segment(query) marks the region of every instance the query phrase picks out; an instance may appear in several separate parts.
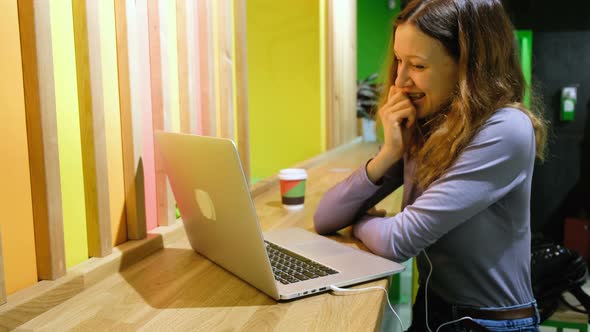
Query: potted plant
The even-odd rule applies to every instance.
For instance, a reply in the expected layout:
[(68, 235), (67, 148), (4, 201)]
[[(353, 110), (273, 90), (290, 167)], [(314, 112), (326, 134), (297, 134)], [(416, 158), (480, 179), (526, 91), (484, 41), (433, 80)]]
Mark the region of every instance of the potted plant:
[(376, 141), (375, 121), (374, 116), (375, 110), (378, 104), (378, 100), (380, 91), (380, 86), (376, 81), (378, 77), (378, 73), (375, 73), (368, 76), (368, 77), (357, 82), (357, 93), (356, 114), (358, 121), (358, 131), (362, 134), (364, 141)]

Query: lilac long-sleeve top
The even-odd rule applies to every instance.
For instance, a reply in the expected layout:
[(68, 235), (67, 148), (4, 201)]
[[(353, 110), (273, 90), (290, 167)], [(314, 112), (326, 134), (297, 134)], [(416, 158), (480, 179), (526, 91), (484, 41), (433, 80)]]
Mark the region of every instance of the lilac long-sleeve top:
[[(428, 287), (451, 303), (479, 307), (502, 307), (527, 303), (534, 301), (530, 276), (530, 200), (531, 182), (535, 157), (535, 137), (531, 122), (527, 115), (517, 109), (505, 108), (497, 111), (490, 117), (447, 171), (422, 192), (414, 182), (415, 164), (411, 157), (406, 157), (391, 167), (376, 185), (368, 179), (365, 165), (358, 169), (349, 177), (326, 192), (319, 205), (314, 217), (315, 230), (321, 234), (329, 234), (354, 223), (353, 232), (373, 253), (399, 262), (416, 256), (422, 286), (430, 270), (430, 266), (421, 251), (425, 250), (434, 266)], [(367, 210), (403, 184), (404, 192), (401, 212), (392, 217), (376, 217), (365, 214)]]

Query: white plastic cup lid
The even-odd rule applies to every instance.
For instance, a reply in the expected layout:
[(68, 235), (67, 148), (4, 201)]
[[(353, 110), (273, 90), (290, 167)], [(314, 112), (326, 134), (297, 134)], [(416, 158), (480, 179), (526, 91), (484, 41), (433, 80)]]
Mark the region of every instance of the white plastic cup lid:
[(307, 173), (305, 169), (297, 168), (291, 168), (287, 169), (284, 169), (280, 170), (278, 177), (282, 180), (298, 180), (307, 179)]

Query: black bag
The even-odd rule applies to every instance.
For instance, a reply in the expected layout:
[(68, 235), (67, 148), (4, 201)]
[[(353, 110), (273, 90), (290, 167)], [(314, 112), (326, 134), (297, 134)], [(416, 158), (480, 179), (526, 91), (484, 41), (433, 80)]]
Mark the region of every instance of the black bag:
[[(571, 308), (572, 310), (588, 314), (590, 314), (590, 297), (582, 290), (581, 286), (586, 282), (588, 271), (586, 263), (580, 255), (574, 251), (559, 245), (547, 243), (541, 243), (537, 244), (533, 244), (531, 252), (531, 270), (533, 291), (536, 299), (542, 323), (555, 312), (560, 302)], [(568, 303), (563, 296), (563, 292), (569, 292), (579, 301), (583, 309)]]

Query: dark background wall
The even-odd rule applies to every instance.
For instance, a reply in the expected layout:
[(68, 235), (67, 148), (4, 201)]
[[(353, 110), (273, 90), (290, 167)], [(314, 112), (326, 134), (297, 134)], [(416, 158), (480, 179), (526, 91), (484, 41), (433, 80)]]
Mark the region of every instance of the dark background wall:
[[(504, 4), (517, 29), (529, 29), (533, 31), (533, 86), (543, 105), (546, 118), (551, 122), (547, 159), (545, 163), (540, 163), (536, 166), (533, 181), (531, 209), (531, 219), (533, 231), (542, 233), (548, 238), (558, 242), (563, 241), (563, 223), (566, 217), (581, 217), (590, 218), (590, 133), (590, 17), (589, 12), (590, 2), (586, 0), (505, 0)], [(571, 84), (579, 84), (574, 122), (560, 122), (559, 117), (561, 88)]]

